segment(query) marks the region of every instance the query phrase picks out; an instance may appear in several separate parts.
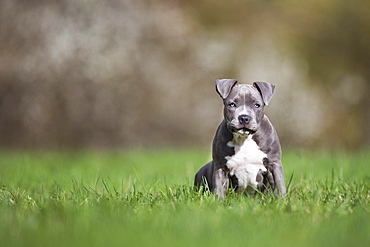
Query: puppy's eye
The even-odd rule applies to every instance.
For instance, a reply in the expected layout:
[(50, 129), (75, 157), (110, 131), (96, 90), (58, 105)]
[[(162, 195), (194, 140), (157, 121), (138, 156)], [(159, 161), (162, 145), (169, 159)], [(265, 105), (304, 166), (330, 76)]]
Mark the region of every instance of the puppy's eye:
[(261, 105), (257, 103), (255, 103), (254, 106), (256, 108), (260, 108)]
[(231, 107), (236, 107), (236, 104), (232, 102), (233, 103), (229, 103), (228, 106)]

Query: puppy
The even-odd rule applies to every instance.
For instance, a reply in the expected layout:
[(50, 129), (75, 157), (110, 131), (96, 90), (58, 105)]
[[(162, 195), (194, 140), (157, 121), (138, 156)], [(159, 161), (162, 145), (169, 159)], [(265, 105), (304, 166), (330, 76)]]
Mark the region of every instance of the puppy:
[(286, 194), (286, 189), (284, 181), (284, 173), (281, 161), (281, 148), (278, 136), (273, 126), (269, 120), (264, 114), (264, 108), (270, 101), (273, 95), (275, 86), (272, 84), (264, 82), (255, 82), (251, 85), (243, 84), (237, 84), (237, 80), (231, 79), (220, 79), (216, 81), (216, 90), (223, 100), (224, 106), (224, 118), (217, 130), (213, 140), (212, 153), (213, 160), (208, 163), (199, 170), (195, 177), (194, 185), (198, 187), (202, 186), (207, 187), (214, 193), (223, 199), (229, 187), (233, 188), (239, 192), (245, 192), (253, 194), (257, 191), (263, 191), (270, 188), (276, 196), (282, 196)]

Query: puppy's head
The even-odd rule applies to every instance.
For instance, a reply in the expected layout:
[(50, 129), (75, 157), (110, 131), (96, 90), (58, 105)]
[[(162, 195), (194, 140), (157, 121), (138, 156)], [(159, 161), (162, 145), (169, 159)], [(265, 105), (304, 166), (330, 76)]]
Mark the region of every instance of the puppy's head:
[(257, 131), (264, 116), (264, 107), (271, 101), (275, 86), (272, 84), (264, 82), (254, 82), (253, 85), (241, 84), (236, 84), (238, 80), (230, 79), (220, 79), (216, 81), (216, 90), (223, 100), (224, 104), (224, 117), (226, 121), (228, 129), (233, 133), (242, 136), (246, 136), (254, 133)]

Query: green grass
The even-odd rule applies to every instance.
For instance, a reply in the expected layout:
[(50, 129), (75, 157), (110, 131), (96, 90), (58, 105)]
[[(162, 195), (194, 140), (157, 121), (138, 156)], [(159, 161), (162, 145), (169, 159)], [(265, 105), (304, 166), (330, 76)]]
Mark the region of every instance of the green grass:
[(289, 185), (287, 197), (277, 199), (267, 194), (251, 197), (230, 193), (222, 203), (209, 193), (202, 194), (192, 191), (193, 175), (209, 158), (209, 151), (199, 150), (162, 150), (158, 151), (107, 151), (103, 152), (81, 151), (70, 152), (32, 151), (0, 151), (0, 246), (209, 246), (336, 246), (370, 246), (370, 197), (369, 174), (370, 156), (368, 151), (353, 153), (285, 151), (283, 159), (286, 181)]

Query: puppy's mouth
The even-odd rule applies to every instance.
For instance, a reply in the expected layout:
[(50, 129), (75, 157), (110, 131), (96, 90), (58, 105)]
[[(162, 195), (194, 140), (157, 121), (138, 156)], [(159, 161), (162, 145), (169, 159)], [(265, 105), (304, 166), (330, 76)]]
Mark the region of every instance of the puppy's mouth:
[(243, 128), (239, 128), (231, 127), (230, 129), (232, 133), (234, 133), (242, 136), (246, 136), (248, 135), (253, 134), (257, 131), (256, 130), (252, 130), (244, 127)]

